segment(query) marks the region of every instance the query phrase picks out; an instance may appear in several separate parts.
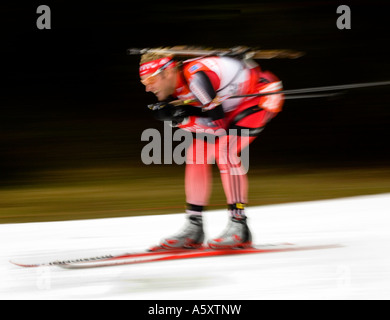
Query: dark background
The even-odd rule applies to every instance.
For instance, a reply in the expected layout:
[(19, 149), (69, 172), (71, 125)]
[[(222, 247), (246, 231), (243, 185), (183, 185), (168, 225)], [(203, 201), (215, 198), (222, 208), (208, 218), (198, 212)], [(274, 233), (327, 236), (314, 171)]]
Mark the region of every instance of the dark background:
[[(283, 80), (286, 89), (390, 80), (389, 17), (390, 12), (388, 1), (259, 1), (247, 2), (219, 1), (171, 3), (162, 1), (158, 3), (116, 0), (108, 1), (45, 1), (4, 1), (0, 4), (1, 16), (2, 92), (0, 99), (0, 183), (7, 183), (35, 171), (54, 168), (75, 168), (93, 166), (141, 165), (140, 153), (145, 143), (140, 141), (142, 130), (153, 127), (161, 128), (161, 124), (152, 119), (145, 105), (155, 101), (154, 97), (146, 93), (138, 78), (139, 57), (126, 55), (126, 48), (164, 46), (183, 44), (222, 47), (245, 45), (271, 49), (293, 49), (305, 51), (307, 55), (297, 60), (274, 60), (260, 61), (261, 66), (274, 72)], [(390, 86), (366, 89), (352, 90), (337, 99), (311, 99), (287, 101), (284, 110), (269, 126), (251, 149), (252, 165), (267, 165), (300, 166), (372, 166), (389, 164)], [(352, 12), (352, 30), (340, 30), (336, 27), (337, 7), (343, 4), (349, 5)], [(51, 8), (52, 30), (40, 30), (36, 27), (37, 7), (43, 3)]]

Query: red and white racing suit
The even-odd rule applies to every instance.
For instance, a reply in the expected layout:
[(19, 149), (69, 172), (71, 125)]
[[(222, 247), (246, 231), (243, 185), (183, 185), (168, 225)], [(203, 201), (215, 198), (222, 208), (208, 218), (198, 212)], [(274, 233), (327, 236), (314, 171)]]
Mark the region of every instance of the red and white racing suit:
[[(280, 111), (283, 104), (283, 95), (279, 94), (257, 97), (249, 97), (225, 100), (222, 104), (209, 108), (215, 105), (212, 101), (217, 97), (223, 97), (227, 95), (244, 95), (262, 92), (272, 92), (282, 90), (282, 85), (278, 78), (269, 72), (263, 72), (257, 64), (250, 66), (240, 60), (228, 57), (208, 57), (188, 61), (183, 63), (182, 72), (179, 72), (174, 97), (181, 100), (198, 100), (190, 105), (209, 110), (202, 116), (189, 116), (177, 127), (191, 132), (214, 131), (218, 137), (212, 142), (204, 141), (195, 135), (192, 144), (187, 151), (185, 179), (186, 200), (190, 208), (201, 208), (208, 204), (211, 191), (211, 164), (214, 160), (218, 165), (228, 205), (247, 204), (248, 184), (246, 170), (240, 165), (240, 152), (250, 144), (262, 130), (268, 121)], [(241, 134), (241, 129), (246, 129), (250, 136), (244, 138)]]

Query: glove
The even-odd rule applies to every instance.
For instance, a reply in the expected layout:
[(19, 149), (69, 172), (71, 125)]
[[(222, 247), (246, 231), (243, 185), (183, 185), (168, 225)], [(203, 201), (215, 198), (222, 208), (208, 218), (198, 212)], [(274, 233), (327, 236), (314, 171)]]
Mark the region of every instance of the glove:
[(159, 103), (148, 105), (148, 108), (153, 111), (153, 116), (154, 114), (155, 119), (162, 121), (172, 121), (172, 126), (176, 126), (184, 121), (184, 119), (190, 116), (201, 116), (205, 117), (201, 109), (197, 107), (187, 105), (179, 106), (175, 106), (170, 104), (166, 102), (159, 102)]
[(148, 105), (148, 107), (153, 113), (154, 118), (161, 121), (172, 121), (174, 117), (179, 114), (176, 114), (176, 107), (168, 103), (164, 102), (159, 102), (159, 103)]

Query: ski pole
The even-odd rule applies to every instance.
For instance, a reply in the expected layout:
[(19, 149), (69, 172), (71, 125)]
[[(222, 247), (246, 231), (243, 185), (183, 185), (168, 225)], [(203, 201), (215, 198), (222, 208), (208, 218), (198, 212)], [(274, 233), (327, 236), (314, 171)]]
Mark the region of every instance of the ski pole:
[[(381, 82), (375, 82), (355, 84), (351, 84), (331, 86), (318, 87), (299, 89), (284, 90), (280, 91), (258, 93), (252, 94), (241, 95), (237, 95), (218, 97), (214, 103), (221, 103), (226, 100), (231, 99), (243, 98), (258, 97), (279, 94), (283, 94), (285, 95), (284, 99), (287, 100), (307, 98), (329, 97), (334, 96), (341, 94), (342, 93), (331, 93), (325, 94), (320, 92), (354, 89), (371, 87), (382, 86), (390, 85), (390, 81), (385, 81)], [(177, 105), (189, 104), (198, 101), (196, 100), (177, 100), (170, 102), (170, 104)], [(306, 93), (314, 93), (310, 95)]]

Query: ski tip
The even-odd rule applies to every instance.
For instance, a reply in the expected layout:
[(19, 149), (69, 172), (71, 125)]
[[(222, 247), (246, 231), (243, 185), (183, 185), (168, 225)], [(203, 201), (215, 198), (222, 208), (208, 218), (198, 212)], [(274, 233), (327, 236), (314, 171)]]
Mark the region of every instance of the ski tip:
[(30, 268), (35, 268), (41, 266), (38, 264), (26, 264), (11, 260), (9, 262), (14, 265), (19, 266), (17, 267)]

